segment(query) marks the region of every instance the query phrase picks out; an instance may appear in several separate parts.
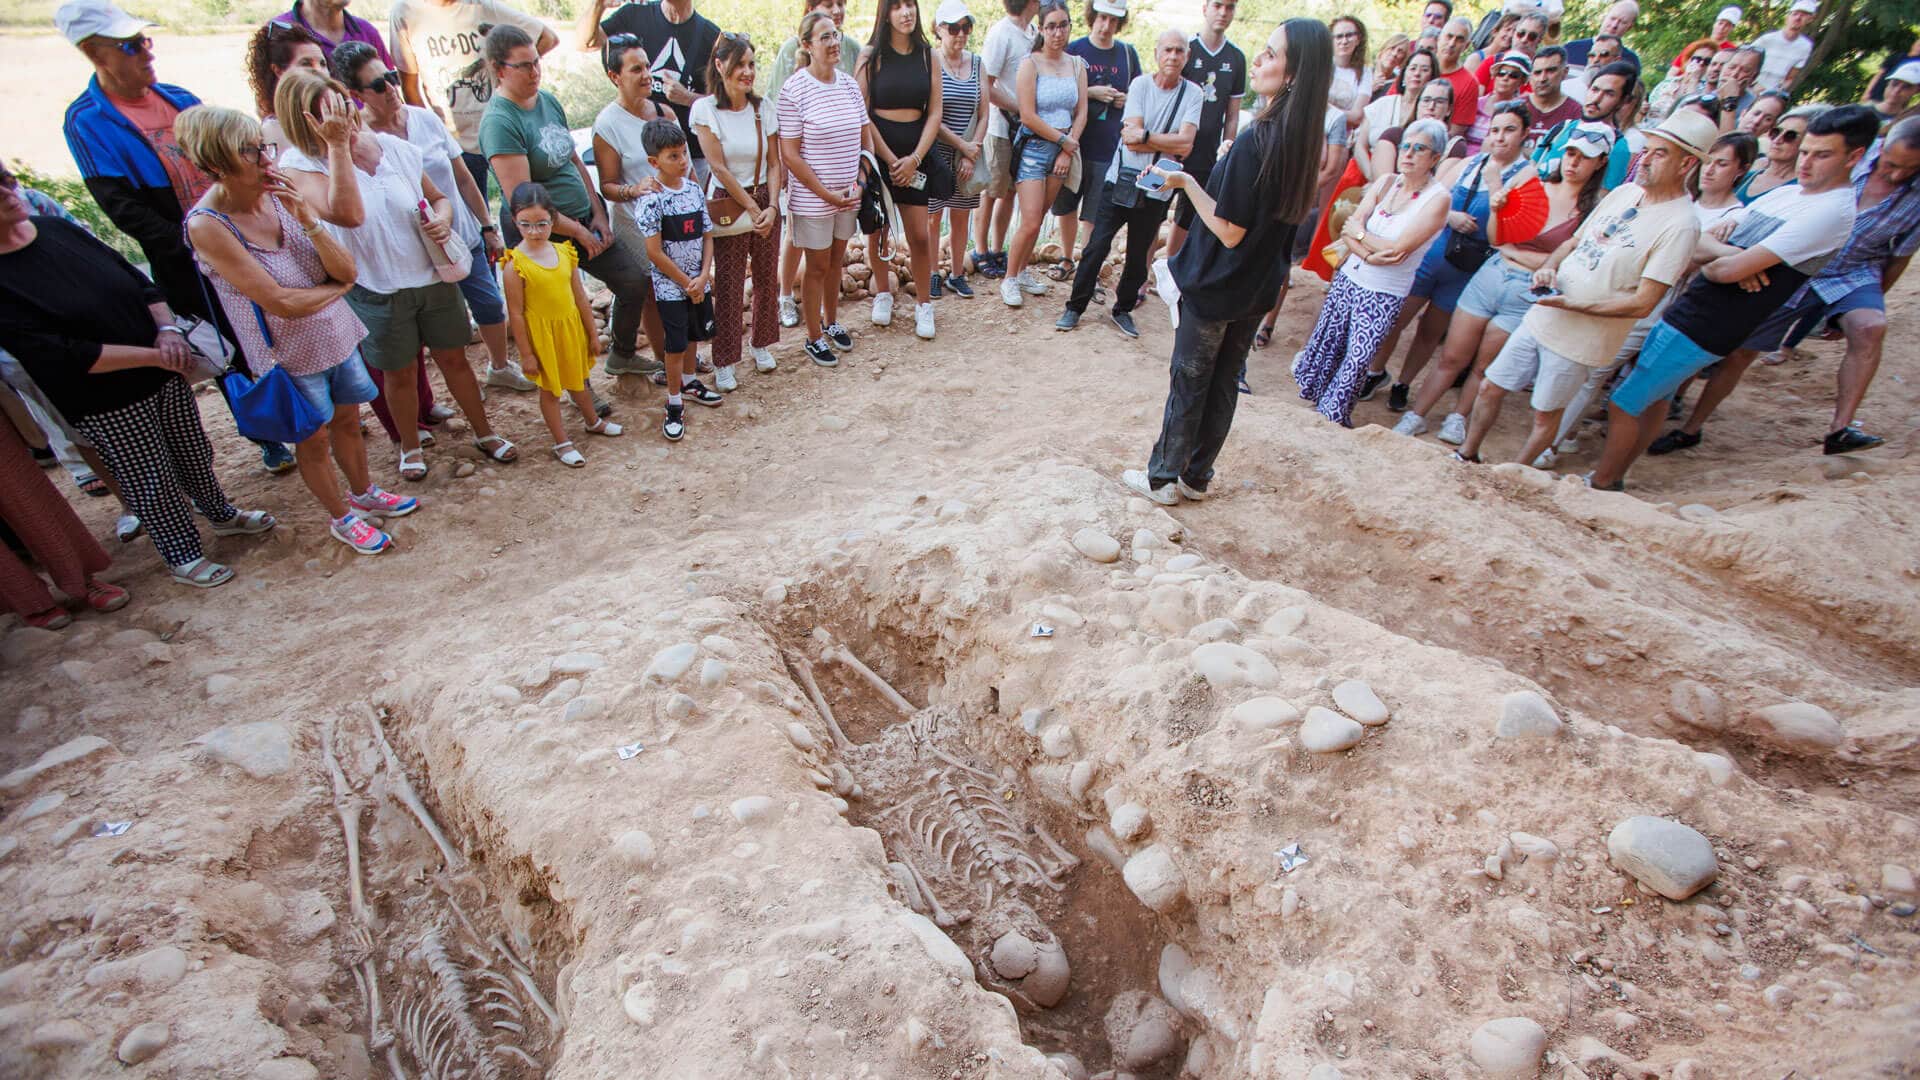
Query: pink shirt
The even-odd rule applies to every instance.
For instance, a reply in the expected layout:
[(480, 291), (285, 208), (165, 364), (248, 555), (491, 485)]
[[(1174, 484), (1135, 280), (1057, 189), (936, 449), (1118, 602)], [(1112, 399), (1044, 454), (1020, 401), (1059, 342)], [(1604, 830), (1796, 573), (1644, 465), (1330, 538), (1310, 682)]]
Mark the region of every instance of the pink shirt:
[[(366, 329), (344, 300), (337, 298), (315, 314), (291, 319), (266, 312), (198, 257), (196, 261), (215, 291), (256, 379), (277, 365), (295, 377), (326, 372), (348, 358), (367, 334)], [(226, 216), (210, 209), (196, 208), (188, 216), (210, 216), (230, 229), (246, 249), (282, 287), (311, 288), (328, 280), (316, 248), (299, 223), (277, 200), (273, 202), (283, 235), (279, 249), (258, 247), (246, 239)]]
[[(796, 71), (781, 88), (778, 103), (778, 128), (781, 139), (799, 138), (801, 156), (812, 169), (822, 186), (830, 190), (843, 190), (853, 186), (858, 180), (863, 129), (867, 121), (865, 101), (854, 78), (836, 69), (832, 84), (822, 83), (804, 69)], [(791, 213), (800, 217), (831, 217), (839, 210), (822, 201), (808, 185), (795, 181), (789, 184)]]

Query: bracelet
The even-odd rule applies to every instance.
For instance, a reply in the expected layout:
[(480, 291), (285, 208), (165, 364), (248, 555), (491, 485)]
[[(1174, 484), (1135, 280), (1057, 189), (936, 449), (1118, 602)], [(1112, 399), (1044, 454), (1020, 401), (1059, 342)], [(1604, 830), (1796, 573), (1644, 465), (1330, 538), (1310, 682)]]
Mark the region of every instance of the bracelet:
[(187, 335), (185, 329), (175, 324), (170, 324), (158, 327), (158, 332), (173, 332), (180, 335), (184, 339)]
[(302, 226), (303, 233), (308, 236), (317, 235), (323, 227), (323, 223), (316, 221), (312, 226)]
[(483, 233), (495, 232), (499, 231), (497, 226), (492, 224), (483, 224), (479, 231)]

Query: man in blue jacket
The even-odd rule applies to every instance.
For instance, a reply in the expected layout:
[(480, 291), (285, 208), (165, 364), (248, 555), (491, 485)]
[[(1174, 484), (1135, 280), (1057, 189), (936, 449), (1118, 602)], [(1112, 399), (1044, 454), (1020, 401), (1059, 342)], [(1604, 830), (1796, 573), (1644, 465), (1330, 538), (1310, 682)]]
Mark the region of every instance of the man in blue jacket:
[[(88, 190), (113, 224), (138, 243), (147, 257), (149, 273), (174, 311), (213, 320), (232, 340), (223, 312), (212, 308), (182, 231), (184, 216), (213, 183), (181, 151), (173, 133), (174, 117), (200, 100), (182, 88), (156, 81), (152, 40), (143, 32), (153, 24), (128, 14), (106, 0), (71, 0), (56, 11), (55, 21), (62, 34), (91, 60), (96, 74), (66, 113), (62, 131)], [(282, 473), (294, 469), (293, 455), (279, 443), (261, 443), (263, 465), (271, 472)]]

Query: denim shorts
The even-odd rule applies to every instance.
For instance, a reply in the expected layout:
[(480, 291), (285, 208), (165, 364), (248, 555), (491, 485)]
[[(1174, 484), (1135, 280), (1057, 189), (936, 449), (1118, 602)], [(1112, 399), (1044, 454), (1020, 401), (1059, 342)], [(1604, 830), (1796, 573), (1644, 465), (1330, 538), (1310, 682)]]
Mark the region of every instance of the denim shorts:
[(1610, 402), (1629, 415), (1639, 419), (1651, 406), (1670, 400), (1685, 382), (1721, 357), (1702, 348), (1668, 323), (1662, 322), (1651, 330), (1647, 336), (1633, 370), (1614, 390)]
[(1443, 312), (1451, 314), (1456, 308), (1473, 274), (1460, 270), (1445, 258), (1447, 230), (1444, 226), (1423, 258), (1410, 293), (1410, 298), (1419, 297), (1430, 298), (1433, 306)]
[(1860, 286), (1829, 305), (1810, 288), (1806, 288), (1797, 302), (1783, 306), (1761, 324), (1743, 344), (1742, 348), (1768, 353), (1780, 348), (1797, 346), (1822, 325), (1855, 310), (1885, 311), (1885, 300), (1881, 287), (1876, 283)]
[(356, 348), (344, 361), (322, 372), (291, 377), (296, 386), (320, 411), (331, 417), (338, 406), (366, 404), (375, 400), (379, 392), (368, 373), (359, 350)]
[(1486, 262), (1471, 278), (1457, 301), (1456, 312), (1490, 320), (1495, 328), (1510, 334), (1516, 331), (1534, 299), (1531, 292), (1532, 272), (1517, 266), (1497, 255)]
[(485, 240), (471, 248), (472, 270), (458, 285), (476, 325), (489, 326), (505, 322), (507, 317), (503, 295), (492, 264), (487, 261), (485, 254)]
[(1060, 151), (1059, 145), (1047, 141), (1036, 135), (1030, 135), (1024, 143), (1022, 152), (1016, 167), (1015, 182), (1049, 179)]

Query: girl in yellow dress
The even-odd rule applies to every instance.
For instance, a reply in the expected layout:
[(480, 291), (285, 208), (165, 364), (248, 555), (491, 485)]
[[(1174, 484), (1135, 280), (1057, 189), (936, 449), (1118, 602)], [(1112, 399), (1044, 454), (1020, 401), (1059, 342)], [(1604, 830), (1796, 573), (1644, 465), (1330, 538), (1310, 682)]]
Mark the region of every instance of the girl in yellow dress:
[(518, 184), (508, 206), (523, 240), (504, 254), (504, 285), (511, 330), (519, 348), (523, 372), (540, 390), (540, 410), (555, 442), (553, 456), (569, 467), (582, 467), (587, 462), (568, 437), (561, 417), (560, 396), (565, 393), (589, 421), (586, 432), (606, 436), (621, 435), (621, 425), (597, 417), (585, 383), (594, 362), (597, 334), (588, 297), (577, 270), (578, 256), (573, 244), (552, 244), (551, 237), (555, 211), (547, 189), (537, 182)]

